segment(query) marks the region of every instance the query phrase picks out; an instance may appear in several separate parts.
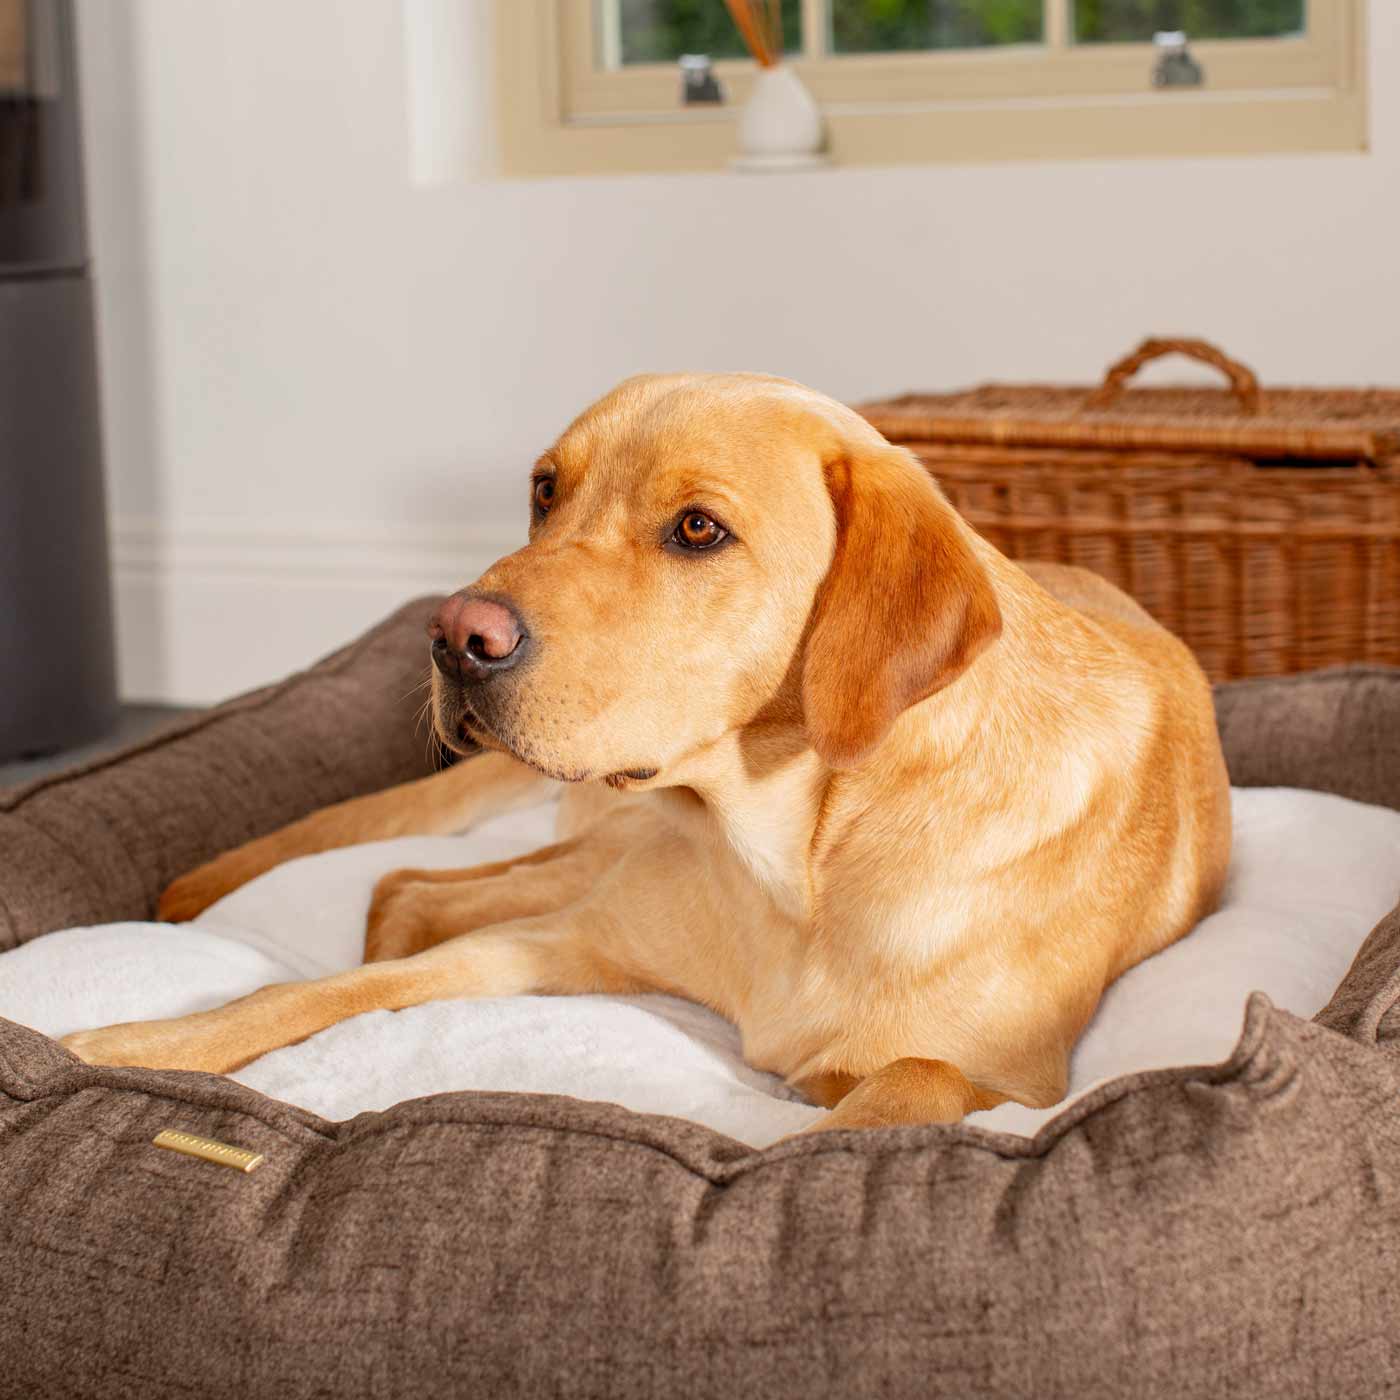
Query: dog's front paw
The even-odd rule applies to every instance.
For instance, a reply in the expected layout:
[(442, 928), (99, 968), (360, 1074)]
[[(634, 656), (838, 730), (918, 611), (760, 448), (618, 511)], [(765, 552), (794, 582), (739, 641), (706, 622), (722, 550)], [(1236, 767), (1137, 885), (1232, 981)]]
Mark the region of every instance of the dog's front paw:
[(425, 872), (405, 868), (385, 874), (376, 884), (367, 917), (363, 962), (369, 963), (409, 956), (423, 946), (424, 921), (415, 907)]
[(128, 1066), (145, 1063), (140, 1057), (139, 1038), (124, 1034), (141, 1023), (127, 1024), (74, 1032), (60, 1038), (60, 1044), (86, 1063), (94, 1065)]
[(135, 1066), (151, 1068), (220, 1070), (222, 1066), (212, 1063), (193, 1037), (181, 1029), (179, 1021), (148, 1021), (124, 1023), (72, 1033), (61, 1038), (60, 1043), (87, 1064), (122, 1067)]
[(212, 888), (204, 877), (205, 867), (201, 868), (177, 879), (160, 895), (157, 906), (157, 917), (161, 922), (175, 923), (189, 921), (215, 901), (219, 896)]
[(170, 884), (159, 898), (156, 914), (161, 921), (175, 923), (189, 921), (213, 904), (269, 868), (244, 847), (226, 853), (178, 878)]

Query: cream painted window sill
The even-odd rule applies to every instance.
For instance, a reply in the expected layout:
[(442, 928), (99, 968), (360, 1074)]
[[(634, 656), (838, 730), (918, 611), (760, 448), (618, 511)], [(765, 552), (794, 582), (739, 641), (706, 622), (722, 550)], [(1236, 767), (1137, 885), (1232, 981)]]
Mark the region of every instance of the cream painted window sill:
[[(1024, 48), (993, 52), (804, 59), (795, 65), (824, 107), (833, 162), (849, 166), (949, 162), (1297, 153), (1365, 150), (1367, 118), (1363, 80), (1365, 0), (1312, 0), (1308, 38), (1195, 44), (1210, 87), (1156, 91), (1146, 86), (1153, 55), (1147, 46)], [(667, 66), (600, 72), (593, 69), (588, 0), (498, 0), (497, 21), (502, 165), (508, 176), (723, 170), (736, 149), (735, 116), (747, 93), (752, 67), (741, 62), (716, 65), (730, 97), (720, 109), (678, 106), (679, 73)]]

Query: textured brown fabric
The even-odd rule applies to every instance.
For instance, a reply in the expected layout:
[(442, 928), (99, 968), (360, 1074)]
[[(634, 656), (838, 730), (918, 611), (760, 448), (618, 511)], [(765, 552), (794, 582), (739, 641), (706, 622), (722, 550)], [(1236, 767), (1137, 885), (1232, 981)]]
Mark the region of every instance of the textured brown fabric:
[(1400, 668), (1357, 665), (1279, 678), (1239, 681), (1215, 687), (1217, 719), (1232, 781), (1236, 786), (1284, 786), (1309, 788), (1336, 793), (1361, 801), (1400, 808)]
[[(0, 1022), (0, 1395), (7, 1397), (490, 1397), (1064, 1396), (1069, 1397), (1376, 1396), (1399, 1378), (1400, 1066), (1371, 1047), (1275, 1010), (1255, 996), (1237, 1053), (1223, 1067), (1139, 1074), (1099, 1089), (1030, 1142), (958, 1126), (843, 1133), (753, 1152), (692, 1124), (549, 1096), (453, 1093), (332, 1125), (215, 1076), (86, 1068), (34, 1033)], [(266, 1164), (249, 1176), (152, 1148), (150, 1138), (172, 1126), (265, 1152)]]
[(330, 803), (431, 772), (427, 731), (414, 725), (427, 665), (423, 624), (435, 599), (410, 602), (357, 641), (281, 683), (230, 701), (124, 750), (25, 787), (0, 791), (0, 950), (51, 930), (86, 923), (152, 917), (158, 895), (173, 878), (217, 854)]
[(1326, 1007), (1314, 1018), (1318, 1023), (1390, 1055), (1400, 1064), (1400, 907), (1396, 908), (1370, 935), (1357, 954), (1347, 975)]
[[(695, 1124), (552, 1096), (461, 1093), (416, 1100), (335, 1125), (217, 1076), (86, 1067), (36, 1032), (0, 1022), (0, 1400), (298, 1397), (729, 1396), (1352, 1397), (1400, 1390), (1400, 909), (1374, 930), (1328, 1007), (1310, 1024), (1252, 998), (1238, 1050), (1224, 1066), (1136, 1074), (1095, 1090), (1029, 1142), (960, 1125), (834, 1134), (755, 1152)], [(419, 602), (305, 676), (230, 705), (132, 752), (0, 801), (0, 886), (14, 940), (60, 923), (140, 915), (178, 868), (319, 804), (426, 771), (403, 696), (422, 670)], [(1400, 807), (1400, 775), (1389, 739), (1400, 719), (1400, 672), (1364, 670), (1221, 687), (1216, 700), (1234, 782), (1314, 786)], [(248, 1177), (149, 1145), (168, 1126), (265, 1152), (266, 1163)]]

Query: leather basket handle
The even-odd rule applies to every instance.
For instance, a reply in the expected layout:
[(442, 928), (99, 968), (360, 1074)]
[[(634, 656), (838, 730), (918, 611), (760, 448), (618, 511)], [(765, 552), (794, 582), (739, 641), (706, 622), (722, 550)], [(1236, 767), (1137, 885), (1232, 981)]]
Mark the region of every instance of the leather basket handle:
[(1260, 406), (1260, 386), (1252, 371), (1201, 339), (1154, 337), (1143, 341), (1137, 349), (1111, 366), (1102, 384), (1085, 399), (1081, 411), (1090, 412), (1107, 408), (1119, 397), (1131, 377), (1148, 362), (1171, 353), (1179, 353), (1213, 366), (1226, 375), (1243, 412), (1248, 415), (1258, 414)]

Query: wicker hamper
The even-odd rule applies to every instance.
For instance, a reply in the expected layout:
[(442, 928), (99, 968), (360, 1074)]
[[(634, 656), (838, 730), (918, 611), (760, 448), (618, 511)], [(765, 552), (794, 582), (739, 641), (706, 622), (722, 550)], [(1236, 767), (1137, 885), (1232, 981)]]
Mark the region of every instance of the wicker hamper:
[[(1127, 591), (1193, 648), (1212, 681), (1279, 674), (1356, 661), (1400, 664), (1400, 390), (1261, 389), (1251, 371), (1198, 340), (1150, 339), (1111, 368), (1099, 388), (995, 384), (945, 395), (915, 394), (861, 406), (860, 410), (888, 439), (911, 448), (936, 476), (953, 503), (982, 534), (1013, 558), (1063, 561), (1091, 568)], [(1218, 367), (1231, 380), (1228, 388), (1126, 388), (1127, 381), (1146, 361), (1177, 351)]]

